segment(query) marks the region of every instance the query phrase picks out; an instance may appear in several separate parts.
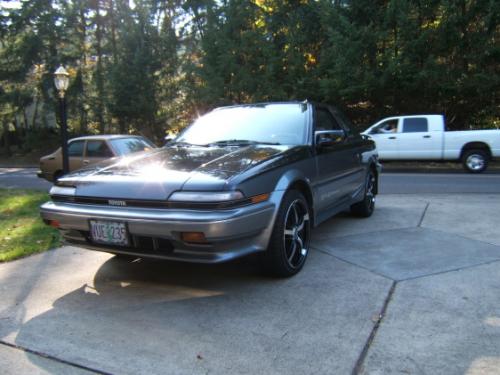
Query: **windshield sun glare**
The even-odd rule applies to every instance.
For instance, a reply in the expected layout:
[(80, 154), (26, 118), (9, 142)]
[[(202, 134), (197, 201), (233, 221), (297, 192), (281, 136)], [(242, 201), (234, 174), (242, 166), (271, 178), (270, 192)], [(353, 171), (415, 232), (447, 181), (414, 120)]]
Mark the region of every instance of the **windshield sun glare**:
[(301, 104), (275, 104), (273, 105), (258, 105), (223, 108), (215, 110), (197, 119), (176, 141), (199, 145), (206, 145), (219, 142), (227, 142), (231, 141), (238, 142), (265, 143), (291, 145), (305, 144), (307, 119), (306, 112)]

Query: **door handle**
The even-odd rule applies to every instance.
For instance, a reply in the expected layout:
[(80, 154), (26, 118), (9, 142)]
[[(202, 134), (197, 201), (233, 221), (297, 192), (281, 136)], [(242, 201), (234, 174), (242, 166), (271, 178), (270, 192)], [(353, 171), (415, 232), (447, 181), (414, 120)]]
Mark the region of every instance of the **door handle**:
[(396, 137), (394, 136), (390, 136), (392, 137), (388, 137), (388, 139), (396, 139)]
[(83, 164), (86, 165), (90, 164), (89, 163), (89, 160), (83, 160)]
[(423, 138), (431, 138), (431, 136), (429, 135), (424, 135)]

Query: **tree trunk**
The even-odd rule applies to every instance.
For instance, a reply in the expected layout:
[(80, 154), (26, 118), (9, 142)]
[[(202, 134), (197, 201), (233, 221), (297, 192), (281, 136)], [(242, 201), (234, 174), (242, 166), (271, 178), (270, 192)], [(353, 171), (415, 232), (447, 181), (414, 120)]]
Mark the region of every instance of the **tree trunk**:
[(87, 134), (87, 112), (85, 108), (86, 99), (85, 86), (85, 76), (86, 54), (85, 45), (87, 36), (86, 29), (86, 20), (85, 7), (81, 5), (79, 14), (80, 16), (80, 59), (79, 74), (81, 78), (80, 93), (80, 99), (78, 105), (80, 114), (79, 125), (79, 130), (81, 134)]
[(10, 142), (9, 135), (9, 123), (6, 121), (4, 121), (3, 124), (3, 128), (4, 148), (6, 156), (9, 157), (11, 156)]
[(116, 35), (116, 29), (115, 8), (115, 1), (111, 0), (109, 4), (109, 15), (111, 27), (111, 34), (112, 54), (113, 62), (116, 63), (118, 56), (117, 50)]
[(24, 130), (26, 133), (29, 127), (28, 117), (26, 111), (26, 107), (24, 107), (23, 110), (24, 127)]
[(121, 118), (119, 118), (118, 121), (119, 126), (119, 130), (120, 134), (126, 134), (126, 131), (128, 134), (128, 129), (126, 129), (126, 122)]
[(105, 133), (106, 128), (104, 118), (104, 106), (103, 102), (105, 96), (104, 91), (103, 76), (102, 55), (102, 19), (100, 13), (100, 0), (96, 0), (96, 12), (95, 16), (96, 30), (96, 47), (97, 59), (96, 74), (97, 98), (96, 109), (97, 121), (99, 126), (99, 130), (101, 134)]
[(37, 121), (39, 102), (38, 94), (39, 93), (35, 94), (35, 98), (34, 101), (35, 107), (33, 112), (31, 125), (32, 129), (35, 129), (36, 127), (36, 119)]

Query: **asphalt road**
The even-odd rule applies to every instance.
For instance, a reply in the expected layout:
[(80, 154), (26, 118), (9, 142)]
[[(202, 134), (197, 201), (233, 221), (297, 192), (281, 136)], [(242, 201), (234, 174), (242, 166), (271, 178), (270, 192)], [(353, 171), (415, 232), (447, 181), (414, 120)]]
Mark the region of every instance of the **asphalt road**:
[(434, 173), (430, 174), (424, 173), (382, 173), (380, 181), (380, 194), (425, 194), (430, 193), (434, 194), (465, 193), (500, 193), (500, 174), (488, 174), (474, 175), (466, 173), (443, 173), (438, 174)]
[[(387, 172), (381, 174), (380, 183), (380, 194), (425, 194), (429, 193), (433, 194), (448, 193), (500, 193), (500, 174), (493, 173), (474, 175), (462, 172), (446, 173), (413, 173)], [(50, 188), (51, 184), (45, 180), (39, 179), (36, 175), (37, 168), (0, 168), (0, 187), (19, 188), (31, 188), (47, 190)]]
[(38, 170), (37, 168), (0, 168), (0, 187), (7, 188), (24, 188), (35, 189), (48, 190), (52, 185), (51, 183), (43, 179), (38, 178), (36, 174)]

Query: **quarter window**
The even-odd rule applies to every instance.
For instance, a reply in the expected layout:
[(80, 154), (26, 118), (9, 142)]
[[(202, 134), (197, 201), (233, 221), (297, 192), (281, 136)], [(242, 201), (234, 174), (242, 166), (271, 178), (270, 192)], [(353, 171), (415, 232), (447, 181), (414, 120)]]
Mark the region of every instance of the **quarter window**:
[(113, 156), (113, 155), (106, 143), (107, 142), (101, 141), (87, 141), (87, 145), (86, 156), (89, 157), (93, 157), (108, 158)]
[(428, 132), (428, 123), (426, 118), (405, 118), (403, 124), (403, 131), (404, 133), (417, 132)]
[(316, 115), (315, 130), (319, 131), (334, 130), (343, 130), (341, 126), (339, 125), (337, 121), (327, 109), (323, 108), (316, 108)]
[(74, 141), (70, 143), (68, 147), (68, 156), (71, 157), (80, 157), (83, 155), (84, 141)]

